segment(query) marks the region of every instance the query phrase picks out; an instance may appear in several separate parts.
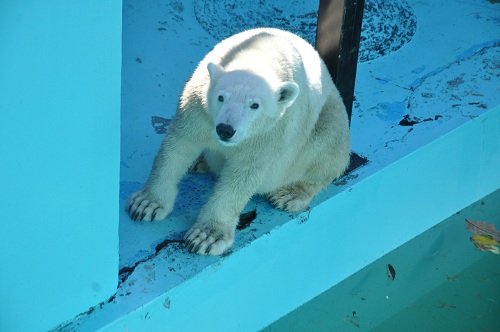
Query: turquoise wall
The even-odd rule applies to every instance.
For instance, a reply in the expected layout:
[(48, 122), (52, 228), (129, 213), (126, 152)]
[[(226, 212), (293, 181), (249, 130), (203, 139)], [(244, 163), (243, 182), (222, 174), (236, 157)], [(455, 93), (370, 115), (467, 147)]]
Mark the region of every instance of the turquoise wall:
[(39, 331), (51, 328), (109, 297), (116, 291), (118, 260), (118, 204), (121, 46), (121, 1), (40, 1), (0, 0), (0, 205), (1, 209), (0, 226), (0, 331)]

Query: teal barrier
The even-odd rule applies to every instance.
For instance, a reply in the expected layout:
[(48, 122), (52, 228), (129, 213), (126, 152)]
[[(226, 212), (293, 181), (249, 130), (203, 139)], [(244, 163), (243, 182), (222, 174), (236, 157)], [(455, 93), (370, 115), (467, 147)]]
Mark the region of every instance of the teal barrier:
[(34, 1), (4, 0), (0, 3), (0, 204), (2, 213), (0, 219), (0, 331), (42, 331), (54, 327), (96, 304), (107, 299), (116, 291), (118, 263), (118, 207), (120, 132), (121, 42), (121, 1)]

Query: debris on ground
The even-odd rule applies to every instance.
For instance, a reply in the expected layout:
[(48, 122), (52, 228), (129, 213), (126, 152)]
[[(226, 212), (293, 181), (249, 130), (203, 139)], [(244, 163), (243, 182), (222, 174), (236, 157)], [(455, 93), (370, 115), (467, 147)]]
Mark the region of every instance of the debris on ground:
[(474, 234), (470, 239), (479, 250), (483, 251), (487, 251), (491, 252), (495, 254), (500, 254), (500, 231), (496, 231), (496, 227), (494, 224), (481, 221), (474, 221), (465, 219), (467, 229)]

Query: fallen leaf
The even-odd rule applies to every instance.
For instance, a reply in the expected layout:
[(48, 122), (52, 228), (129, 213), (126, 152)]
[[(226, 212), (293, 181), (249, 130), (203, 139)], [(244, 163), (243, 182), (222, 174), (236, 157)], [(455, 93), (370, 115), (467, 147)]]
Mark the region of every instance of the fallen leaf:
[(466, 226), (468, 230), (475, 234), (488, 236), (495, 240), (500, 242), (500, 231), (497, 231), (496, 228), (495, 224), (493, 224), (481, 221), (474, 221), (466, 219), (465, 222), (466, 222)]
[(488, 251), (498, 255), (500, 254), (500, 250), (499, 247), (492, 245), (480, 245), (475, 243), (475, 246), (481, 251)]
[(486, 235), (482, 235), (476, 234), (471, 237), (471, 239), (475, 244), (484, 245), (491, 245), (495, 246), (499, 244), (500, 243), (491, 237), (492, 236)]
[(470, 239), (474, 244), (479, 251), (487, 251), (491, 252), (495, 254), (500, 254), (499, 243), (500, 245), (500, 232), (496, 230), (495, 225), (486, 222), (478, 221), (473, 221), (466, 219), (466, 228), (474, 234)]

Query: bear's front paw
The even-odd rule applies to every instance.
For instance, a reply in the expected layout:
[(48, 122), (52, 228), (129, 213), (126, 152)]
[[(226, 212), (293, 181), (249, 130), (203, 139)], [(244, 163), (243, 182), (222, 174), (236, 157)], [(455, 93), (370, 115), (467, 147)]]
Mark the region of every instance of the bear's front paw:
[(220, 255), (227, 251), (232, 245), (234, 241), (235, 230), (233, 226), (222, 223), (211, 222), (197, 222), (186, 234), (184, 238), (187, 247), (190, 252), (206, 255)]
[(128, 205), (128, 212), (131, 217), (134, 221), (157, 221), (165, 219), (171, 211), (173, 207), (172, 204), (169, 204), (156, 197), (150, 192), (146, 190), (141, 190), (133, 195), (130, 199)]

